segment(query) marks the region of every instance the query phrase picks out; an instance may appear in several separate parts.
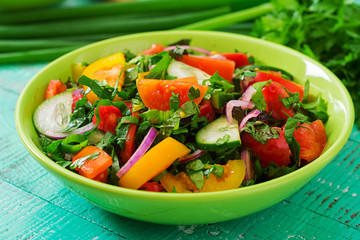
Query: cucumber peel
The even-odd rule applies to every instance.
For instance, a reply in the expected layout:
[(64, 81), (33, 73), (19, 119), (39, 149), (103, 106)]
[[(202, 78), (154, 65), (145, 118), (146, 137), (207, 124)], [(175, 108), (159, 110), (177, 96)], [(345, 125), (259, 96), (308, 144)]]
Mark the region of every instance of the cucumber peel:
[(241, 146), (240, 132), (239, 131), (238, 122), (234, 119), (232, 123), (228, 123), (226, 116), (223, 115), (217, 119), (207, 125), (198, 131), (195, 137), (196, 142), (198, 147), (205, 150), (212, 151), (224, 150), (230, 148)]

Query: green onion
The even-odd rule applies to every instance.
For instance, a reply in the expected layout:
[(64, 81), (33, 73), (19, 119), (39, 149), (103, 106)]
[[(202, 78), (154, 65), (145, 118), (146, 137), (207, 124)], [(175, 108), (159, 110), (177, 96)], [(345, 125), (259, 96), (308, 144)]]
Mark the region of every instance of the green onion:
[(17, 38), (34, 38), (54, 36), (65, 36), (87, 34), (99, 34), (125, 32), (136, 32), (156, 30), (175, 28), (180, 26), (224, 14), (230, 12), (230, 7), (221, 7), (221, 8), (178, 14), (167, 16), (160, 16), (151, 18), (151, 20), (147, 18), (136, 18), (131, 20), (121, 17), (112, 17), (98, 18), (86, 20), (79, 20), (48, 23), (21, 25), (4, 25), (0, 26), (0, 35), (2, 39)]
[[(221, 7), (222, 6), (226, 6), (229, 1), (207, 0), (173, 0), (169, 1), (155, 0), (150, 1), (139, 1), (115, 3), (101, 3), (89, 5), (72, 7), (37, 10), (16, 13), (2, 14), (0, 16), (0, 24), (13, 24), (35, 22), (45, 22), (53, 20), (73, 19), (102, 16), (137, 14), (158, 13), (170, 13), (174, 11), (182, 11), (184, 12), (198, 10)], [(89, 26), (84, 25), (85, 28)]]
[(7, 63), (28, 62), (33, 62), (50, 61), (67, 53), (80, 47), (82, 46), (72, 46), (70, 47), (62, 47), (58, 48), (42, 49), (25, 51), (21, 51), (8, 53), (0, 53), (0, 63)]
[(85, 45), (91, 43), (90, 41), (76, 41), (56, 40), (52, 40), (50, 41), (45, 39), (27, 40), (12, 39), (10, 40), (0, 40), (0, 52), (8, 52), (23, 51), (28, 50), (43, 49), (48, 48), (69, 47), (74, 46)]
[(175, 28), (175, 29), (194, 30), (212, 30), (224, 27), (239, 22), (251, 20), (271, 11), (273, 8), (272, 4), (266, 3), (255, 7), (219, 16), (205, 20)]
[(86, 146), (88, 142), (88, 138), (86, 136), (78, 134), (74, 134), (67, 137), (62, 141), (61, 146), (63, 151), (67, 153), (75, 153), (79, 151), (84, 147)]

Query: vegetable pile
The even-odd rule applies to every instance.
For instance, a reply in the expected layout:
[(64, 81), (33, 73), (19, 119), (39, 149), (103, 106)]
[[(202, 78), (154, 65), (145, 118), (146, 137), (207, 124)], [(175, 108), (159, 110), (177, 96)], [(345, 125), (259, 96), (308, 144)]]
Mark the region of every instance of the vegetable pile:
[(320, 97), (314, 98), (309, 95), (309, 81), (303, 86), (294, 82), (291, 74), (281, 69), (257, 64), (256, 57), (238, 51), (222, 53), (190, 45), (190, 39), (184, 39), (167, 46), (156, 44), (136, 55), (126, 49), (90, 63), (73, 63), (73, 76), (65, 83), (58, 79), (51, 80), (46, 91), (46, 100), (37, 107), (33, 115), (34, 124), (38, 132), (42, 151), (56, 163), (87, 178), (126, 188), (159, 192), (193, 193), (233, 189), (258, 183), (290, 173), (319, 157), (325, 147), (327, 138), (324, 125), (328, 119), (325, 101)]

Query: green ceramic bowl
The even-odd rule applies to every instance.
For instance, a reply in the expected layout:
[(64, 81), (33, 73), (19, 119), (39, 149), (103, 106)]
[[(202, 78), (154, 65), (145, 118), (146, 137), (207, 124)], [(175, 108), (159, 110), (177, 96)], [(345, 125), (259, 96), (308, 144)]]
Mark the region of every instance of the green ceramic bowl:
[[(19, 134), (25, 146), (34, 158), (47, 170), (63, 181), (66, 186), (96, 205), (111, 212), (131, 218), (155, 223), (170, 224), (199, 224), (219, 222), (237, 218), (251, 214), (269, 207), (281, 201), (300, 189), (327, 165), (341, 149), (346, 142), (351, 132), (354, 121), (354, 113), (353, 104), (348, 92), (336, 76), (323, 66), (306, 56), (286, 47), (265, 41), (245, 36), (227, 33), (203, 31), (164, 31), (136, 34), (110, 39), (86, 46), (67, 54), (51, 63), (30, 80), (20, 95), (16, 108), (16, 126)], [(163, 193), (157, 193), (127, 189), (98, 182), (83, 177), (61, 167), (44, 155), (39, 148), (38, 138), (32, 120), (33, 111), (44, 99), (44, 93), (49, 80), (55, 78), (66, 79), (71, 76), (71, 64), (84, 61), (89, 62), (122, 50), (127, 48), (136, 53), (148, 48), (153, 43), (169, 44), (184, 38), (192, 38), (192, 45), (222, 52), (237, 50), (251, 53), (264, 64), (284, 69), (293, 74), (297, 82), (302, 83), (308, 78), (311, 83), (311, 94), (320, 95), (328, 102), (328, 110), (330, 118), (325, 127), (328, 135), (328, 141), (323, 153), (319, 158), (302, 168), (282, 177), (256, 185), (237, 189), (218, 192), (185, 194)]]

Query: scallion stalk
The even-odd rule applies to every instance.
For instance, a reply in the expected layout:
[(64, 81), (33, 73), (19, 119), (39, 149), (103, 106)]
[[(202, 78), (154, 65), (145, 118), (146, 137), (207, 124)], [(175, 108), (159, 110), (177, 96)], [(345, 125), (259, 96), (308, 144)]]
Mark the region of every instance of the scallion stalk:
[(35, 10), (24, 12), (4, 14), (0, 14), (0, 24), (13, 24), (37, 22), (54, 21), (69, 19), (76, 19), (89, 17), (106, 16), (116, 15), (118, 16), (131, 14), (164, 13), (170, 13), (174, 11), (191, 11), (222, 7), (227, 5), (232, 0), (226, 0), (222, 1), (216, 0), (173, 0), (164, 2), (160, 0), (154, 0), (150, 1), (135, 1), (115, 3), (98, 3), (89, 5), (81, 6), (68, 7), (48, 9), (39, 10)]
[(255, 7), (239, 11), (218, 16), (212, 18), (182, 26), (174, 28), (178, 30), (180, 29), (185, 30), (212, 30), (221, 28), (236, 23), (251, 20), (256, 18), (273, 10), (273, 6), (271, 3), (267, 3)]
[(66, 36), (88, 34), (100, 34), (124, 32), (136, 32), (156, 30), (169, 29), (192, 23), (224, 14), (230, 12), (230, 7), (221, 7), (212, 9), (166, 16), (160, 16), (151, 18), (151, 20), (147, 18), (134, 18), (130, 20), (122, 17), (102, 18), (98, 18), (86, 20), (79, 20), (48, 23), (20, 25), (4, 25), (0, 26), (0, 35), (2, 39), (7, 39), (16, 38), (20, 39), (29, 38), (36, 38), (56, 36)]

